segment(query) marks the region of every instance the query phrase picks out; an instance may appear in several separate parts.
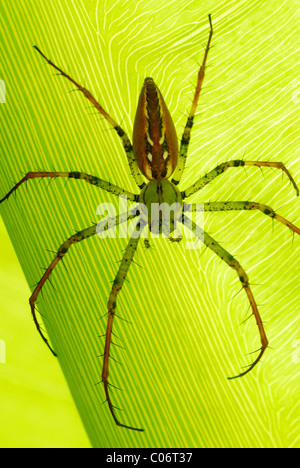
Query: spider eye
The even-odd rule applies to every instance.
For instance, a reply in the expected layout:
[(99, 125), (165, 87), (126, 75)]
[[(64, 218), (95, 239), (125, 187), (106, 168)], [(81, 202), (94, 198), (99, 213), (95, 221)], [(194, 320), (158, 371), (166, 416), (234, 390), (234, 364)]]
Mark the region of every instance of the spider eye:
[(134, 123), (133, 136), (133, 148), (138, 165), (143, 175), (150, 180), (165, 179), (169, 178), (176, 168), (178, 155), (178, 142), (175, 128), (170, 114), (159, 90), (152, 78), (146, 78), (140, 95)]

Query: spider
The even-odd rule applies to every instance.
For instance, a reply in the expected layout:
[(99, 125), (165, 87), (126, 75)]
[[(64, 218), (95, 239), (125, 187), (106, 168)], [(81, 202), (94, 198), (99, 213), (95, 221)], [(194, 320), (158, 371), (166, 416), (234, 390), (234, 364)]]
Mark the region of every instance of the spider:
[[(151, 220), (151, 207), (153, 203), (165, 203), (170, 206), (174, 203), (179, 203), (182, 209), (170, 222), (170, 233), (174, 232), (175, 221), (182, 223), (196, 235), (199, 239), (231, 268), (235, 270), (246, 294), (257, 325), (261, 344), (256, 358), (246, 370), (230, 379), (243, 376), (254, 368), (262, 357), (268, 345), (268, 341), (257, 305), (250, 286), (248, 275), (240, 263), (212, 237), (189, 218), (186, 213), (197, 211), (197, 203), (188, 204), (183, 202), (230, 168), (238, 168), (249, 166), (277, 168), (285, 172), (299, 196), (299, 190), (290, 172), (281, 162), (236, 160), (232, 160), (222, 163), (201, 177), (192, 185), (183, 191), (178, 188), (185, 168), (191, 132), (193, 126), (195, 113), (204, 78), (207, 59), (213, 34), (212, 16), (208, 14), (209, 24), (209, 34), (201, 66), (199, 70), (193, 100), (181, 140), (179, 146), (173, 121), (163, 98), (153, 79), (149, 77), (145, 78), (138, 102), (134, 124), (132, 143), (125, 132), (104, 109), (88, 90), (83, 87), (45, 56), (37, 46), (33, 46), (50, 66), (57, 70), (59, 74), (74, 84), (112, 126), (122, 141), (127, 157), (131, 174), (139, 190), (139, 194), (132, 193), (97, 177), (83, 172), (28, 172), (7, 194), (0, 202), (6, 200), (26, 181), (37, 178), (54, 178), (59, 177), (82, 180), (116, 196), (126, 196), (129, 201), (136, 202), (148, 208), (148, 219), (138, 211), (120, 214), (110, 219), (109, 228), (139, 216), (137, 224), (137, 235), (131, 237), (126, 248), (109, 295), (101, 381), (104, 387), (105, 395), (112, 418), (118, 426), (136, 431), (145, 430), (121, 423), (111, 399), (109, 387), (113, 386), (109, 381), (110, 348), (112, 343), (113, 323), (116, 313), (117, 299), (127, 275), (143, 231), (147, 225), (150, 232), (154, 230)], [(29, 301), (33, 319), (37, 329), (43, 340), (55, 356), (57, 356), (41, 329), (36, 315), (36, 301), (43, 287), (55, 268), (66, 255), (71, 246), (97, 234), (97, 226), (93, 225), (73, 235), (60, 246), (54, 258), (37, 285)], [(252, 201), (220, 201), (203, 203), (204, 211), (211, 212), (233, 210), (259, 210), (265, 215), (280, 222), (299, 235), (300, 229), (286, 219), (279, 215), (271, 207)], [(159, 234), (164, 233), (161, 218), (159, 224)], [(174, 238), (169, 235), (170, 240), (179, 242), (181, 238)], [(144, 244), (149, 247), (147, 239)], [(103, 230), (108, 228), (103, 225)]]

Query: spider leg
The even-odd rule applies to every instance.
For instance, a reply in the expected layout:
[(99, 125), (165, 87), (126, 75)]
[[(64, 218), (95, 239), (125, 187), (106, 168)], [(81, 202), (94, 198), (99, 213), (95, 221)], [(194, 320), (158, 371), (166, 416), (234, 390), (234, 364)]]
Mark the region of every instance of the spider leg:
[(102, 230), (105, 230), (119, 224), (136, 217), (136, 214), (122, 213), (122, 214), (110, 219), (108, 224), (106, 224), (100, 227), (96, 225), (96, 224), (77, 233), (73, 235), (60, 246), (54, 258), (51, 263), (46, 270), (44, 274), (38, 283), (32, 295), (29, 300), (32, 316), (37, 329), (44, 342), (45, 342), (53, 354), (56, 356), (56, 354), (43, 333), (39, 324), (36, 314), (36, 310), (35, 305), (38, 297), (44, 285), (49, 278), (54, 269), (60, 261), (64, 258), (68, 251), (71, 246), (88, 238), (95, 235), (97, 233)]
[(171, 243), (178, 243), (182, 241), (182, 237), (176, 237), (178, 238), (170, 236), (168, 239), (170, 242)]
[(77, 87), (77, 89), (83, 93), (83, 94), (103, 116), (113, 127), (122, 141), (123, 146), (126, 153), (131, 173), (138, 187), (141, 189), (146, 185), (140, 173), (130, 140), (125, 132), (111, 117), (103, 108), (89, 91), (82, 86), (45, 56), (37, 46), (33, 46), (38, 52), (46, 61), (47, 63), (58, 71), (60, 75), (66, 78)]
[(281, 170), (286, 173), (296, 191), (297, 196), (299, 196), (299, 189), (296, 183), (291, 174), (282, 162), (257, 161), (231, 160), (227, 162), (223, 163), (202, 177), (194, 184), (181, 193), (182, 197), (186, 198), (192, 195), (203, 188), (205, 186), (218, 176), (225, 172), (228, 168), (233, 167), (253, 166), (260, 167), (265, 167), (276, 168)]
[(144, 245), (146, 249), (150, 249), (152, 247), (150, 243), (149, 239), (144, 239)]
[(108, 302), (108, 315), (103, 362), (102, 379), (104, 386), (106, 397), (111, 414), (115, 422), (118, 426), (137, 431), (143, 431), (143, 429), (137, 428), (123, 424), (119, 421), (115, 413), (115, 408), (112, 403), (109, 392), (109, 383), (108, 379), (109, 373), (109, 365), (111, 338), (114, 318), (116, 310), (117, 296), (120, 292), (133, 259), (142, 231), (145, 225), (141, 221), (139, 235), (131, 238), (127, 246), (118, 271), (113, 284)]
[(260, 315), (251, 288), (250, 288), (248, 275), (238, 261), (228, 252), (222, 247), (209, 235), (205, 231), (203, 234), (203, 230), (187, 217), (183, 214), (182, 221), (187, 228), (191, 229), (198, 238), (204, 241), (204, 244), (215, 253), (234, 270), (236, 271), (243, 288), (248, 298), (259, 332), (261, 343), (261, 347), (257, 357), (248, 368), (247, 370), (234, 377), (228, 377), (231, 379), (243, 376), (252, 370), (260, 360), (264, 353), (268, 345), (268, 341)]
[[(300, 229), (292, 223), (286, 219), (279, 215), (270, 207), (259, 203), (248, 201), (241, 201), (233, 202), (230, 201), (226, 202), (210, 202), (201, 204), (201, 210), (213, 212), (216, 211), (246, 210), (260, 210), (264, 214), (280, 222), (289, 228), (294, 232), (300, 235)], [(184, 204), (184, 212), (193, 212), (199, 210), (199, 205), (195, 203), (196, 204)]]
[(82, 172), (48, 172), (28, 172), (5, 196), (5, 197), (0, 200), (0, 204), (4, 201), (8, 199), (12, 193), (16, 191), (21, 185), (31, 179), (40, 178), (55, 178), (60, 177), (67, 178), (80, 179), (84, 180), (88, 183), (98, 187), (106, 191), (118, 196), (125, 196), (131, 201), (138, 201), (138, 195), (125, 190), (118, 186), (112, 184), (95, 176), (90, 175)]
[(187, 153), (189, 144), (191, 131), (193, 126), (194, 118), (203, 82), (205, 74), (205, 70), (207, 58), (213, 33), (213, 28), (212, 24), (211, 15), (208, 15), (209, 18), (210, 30), (208, 41), (206, 47), (202, 64), (199, 70), (198, 75), (196, 87), (192, 104), (185, 128), (182, 137), (180, 145), (179, 156), (177, 166), (172, 181), (175, 185), (179, 184), (185, 167), (187, 157)]

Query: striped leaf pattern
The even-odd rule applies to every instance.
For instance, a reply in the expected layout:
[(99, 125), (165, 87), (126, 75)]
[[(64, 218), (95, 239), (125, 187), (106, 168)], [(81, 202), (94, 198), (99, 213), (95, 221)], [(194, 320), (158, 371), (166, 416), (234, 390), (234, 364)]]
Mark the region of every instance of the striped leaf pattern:
[[(240, 261), (248, 273), (269, 337), (271, 349), (266, 352), (262, 363), (243, 379), (230, 381), (226, 379), (251, 362), (251, 352), (259, 347), (259, 339), (253, 318), (243, 322), (249, 313), (248, 305), (235, 274), (213, 254), (203, 249), (188, 250), (181, 244), (170, 244), (164, 239), (153, 240), (153, 249), (146, 249), (140, 244), (118, 303), (118, 314), (129, 322), (116, 318), (115, 331), (126, 351), (113, 346), (111, 368), (111, 382), (125, 391), (111, 390), (114, 405), (125, 409), (119, 414), (122, 422), (146, 428), (144, 433), (134, 433), (115, 426), (109, 413), (100, 381), (106, 319), (106, 301), (127, 240), (91, 238), (71, 248), (62, 265), (57, 267), (40, 300), (38, 307), (92, 445), (98, 447), (299, 447), (299, 363), (294, 359), (295, 343), (300, 339), (299, 318), (300, 241), (283, 226), (274, 223), (260, 212), (206, 214), (205, 229)], [(40, 2), (19, 0), (10, 4), (1, 3), (1, 51), (0, 78), (6, 83), (6, 104), (0, 104), (1, 122), (0, 198), (21, 178), (21, 171), (85, 171), (135, 192), (122, 144), (115, 133), (74, 87), (47, 65), (31, 46), (35, 45), (92, 93), (130, 136), (139, 91), (146, 76), (154, 77), (168, 105), (180, 137), (188, 113), (198, 68), (208, 34), (208, 13), (212, 14), (215, 34), (206, 72), (205, 84), (192, 134), (188, 160), (181, 187), (186, 188), (219, 163), (236, 158), (283, 161), (300, 185), (299, 78), (297, 67), (299, 48), (299, 3), (295, 0), (261, 0), (197, 1), (193, 0), (149, 1), (118, 0), (92, 1), (81, 0)], [(98, 221), (96, 210), (99, 203), (110, 202), (119, 210), (118, 199), (80, 181), (31, 181), (0, 208), (5, 223), (29, 285), (36, 283), (52, 259), (54, 251), (72, 234)], [(252, 200), (269, 205), (285, 217), (299, 225), (299, 203), (287, 178), (278, 171), (231, 168), (190, 201)]]

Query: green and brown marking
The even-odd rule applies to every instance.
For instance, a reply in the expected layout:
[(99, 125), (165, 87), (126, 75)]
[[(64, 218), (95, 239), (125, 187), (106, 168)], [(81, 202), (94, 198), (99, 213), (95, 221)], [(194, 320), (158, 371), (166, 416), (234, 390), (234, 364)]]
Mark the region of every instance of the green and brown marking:
[[(144, 430), (120, 422), (110, 396), (109, 367), (113, 328), (113, 322), (116, 317), (117, 298), (123, 286), (139, 242), (143, 229), (148, 226), (149, 231), (164, 233), (163, 211), (158, 226), (151, 225), (151, 211), (154, 205), (165, 204), (170, 212), (173, 205), (178, 203), (181, 207), (181, 211), (173, 214), (169, 227), (171, 235), (174, 229), (175, 222), (179, 221), (194, 232), (198, 238), (204, 239), (204, 244), (235, 271), (245, 292), (258, 328), (261, 344), (258, 355), (246, 370), (235, 377), (244, 376), (258, 364), (268, 345), (268, 341), (257, 305), (250, 286), (248, 275), (239, 262), (215, 240), (189, 219), (186, 213), (196, 211), (199, 205), (182, 202), (199, 191), (229, 168), (237, 168), (245, 166), (277, 168), (287, 175), (298, 195), (299, 189), (291, 174), (282, 162), (236, 160), (225, 162), (198, 179), (195, 183), (182, 192), (177, 187), (184, 171), (194, 118), (204, 78), (207, 58), (213, 34), (211, 15), (209, 15), (210, 32), (201, 67), (198, 74), (193, 101), (178, 151), (177, 135), (172, 119), (161, 93), (152, 78), (146, 78), (139, 98), (133, 130), (133, 145), (124, 131), (112, 118), (96, 100), (91, 93), (58, 67), (42, 53), (38, 47), (34, 47), (50, 66), (54, 68), (83, 94), (110, 124), (121, 139), (127, 158), (132, 176), (141, 193), (135, 194), (94, 176), (81, 172), (28, 172), (0, 201), (2, 203), (25, 182), (38, 178), (53, 178), (62, 177), (77, 180), (82, 180), (116, 196), (127, 196), (128, 201), (140, 203), (141, 211), (143, 206), (148, 209), (147, 216), (141, 216), (137, 225), (139, 229), (138, 234), (129, 240), (109, 296), (102, 370), (102, 380), (109, 410), (116, 424), (121, 427), (138, 431)], [(98, 232), (94, 225), (73, 235), (60, 246), (54, 258), (37, 285), (30, 299), (31, 312), (38, 331), (47, 346), (55, 353), (41, 329), (37, 319), (35, 305), (40, 292), (55, 268), (69, 251), (70, 247), (93, 236)], [(272, 208), (253, 201), (224, 201), (204, 203), (204, 211), (212, 212), (234, 210), (259, 210), (265, 215), (280, 222), (300, 236), (300, 229), (292, 223), (279, 215)], [(105, 230), (138, 216), (139, 212), (117, 215), (101, 228)], [(169, 234), (168, 238), (171, 243), (180, 242), (181, 238), (176, 239)], [(150, 249), (150, 242), (144, 239), (145, 248)]]

